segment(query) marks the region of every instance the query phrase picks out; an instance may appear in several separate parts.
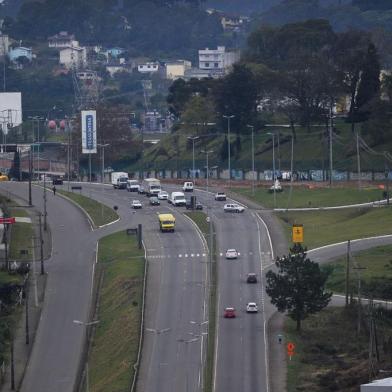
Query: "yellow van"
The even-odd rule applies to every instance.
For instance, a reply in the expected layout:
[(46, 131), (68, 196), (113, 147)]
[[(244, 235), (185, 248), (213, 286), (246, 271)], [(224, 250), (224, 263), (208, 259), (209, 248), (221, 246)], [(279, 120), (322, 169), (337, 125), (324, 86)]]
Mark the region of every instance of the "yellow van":
[(159, 214), (158, 217), (160, 230), (163, 232), (166, 231), (170, 231), (174, 232), (175, 224), (175, 217), (171, 214)]

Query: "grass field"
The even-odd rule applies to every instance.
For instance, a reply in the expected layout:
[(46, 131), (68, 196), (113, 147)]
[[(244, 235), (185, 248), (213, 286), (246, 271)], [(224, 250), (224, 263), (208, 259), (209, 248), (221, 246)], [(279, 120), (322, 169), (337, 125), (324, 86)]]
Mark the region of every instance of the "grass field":
[(77, 193), (70, 192), (62, 190), (58, 190), (57, 192), (69, 198), (79, 205), (88, 213), (92, 220), (95, 226), (98, 227), (112, 222), (118, 219), (118, 214), (111, 208), (90, 198)]
[(253, 196), (250, 188), (233, 188), (232, 191), (239, 193), (267, 208), (293, 208), (322, 207), (355, 204), (377, 201), (382, 199), (382, 190), (374, 186), (360, 189), (348, 187), (344, 188), (335, 188), (317, 187), (311, 188), (303, 186), (293, 186), (291, 197), (290, 196), (290, 186), (286, 183), (282, 183), (284, 191), (280, 193), (275, 193), (276, 203), (274, 206), (274, 194), (268, 192), (268, 188), (257, 187)]
[(132, 382), (134, 371), (133, 366), (136, 362), (139, 345), (144, 273), (144, 251), (138, 249), (136, 236), (129, 236), (123, 231), (106, 237), (99, 241), (98, 258), (98, 268), (103, 270), (103, 281), (99, 295), (99, 305), (96, 317), (99, 321), (94, 337), (89, 359), (90, 373), (90, 390), (96, 392), (109, 391), (113, 392), (128, 391)]
[(277, 214), (283, 224), (288, 239), (291, 243), (291, 229), (293, 224), (304, 224), (304, 244), (309, 249), (328, 244), (372, 236), (387, 234), (392, 234), (392, 207), (380, 207), (378, 208), (357, 208), (337, 210), (301, 212), (283, 212)]
[[(213, 253), (214, 261), (210, 269), (211, 277), (211, 289), (209, 294), (208, 335), (207, 360), (205, 367), (204, 391), (211, 392), (213, 384), (213, 368), (214, 360), (215, 340), (216, 322), (215, 324), (216, 316), (216, 307), (217, 295), (216, 291), (217, 279), (217, 269), (216, 264), (217, 260), (215, 252)], [(207, 215), (205, 213), (198, 211), (186, 212), (186, 215), (190, 217), (197, 225), (203, 234), (207, 242), (209, 245), (209, 225), (206, 220)], [(213, 240), (213, 249), (217, 250), (216, 242), (217, 241)], [(214, 240), (216, 238), (213, 234)]]
[[(361, 278), (361, 290), (364, 296), (369, 298), (371, 296), (378, 299), (392, 299), (392, 245), (377, 247), (355, 253), (350, 261), (350, 291), (355, 295), (357, 294), (358, 276), (357, 271), (351, 268), (359, 267), (366, 269), (362, 269), (360, 274)], [(330, 272), (327, 284), (327, 289), (337, 293), (345, 293), (346, 257), (335, 260), (322, 268)]]
[[(358, 337), (356, 333), (357, 317), (357, 310), (355, 306), (351, 306), (347, 309), (343, 308), (328, 308), (311, 316), (302, 323), (302, 331), (298, 333), (295, 329), (295, 322), (287, 318), (285, 324), (285, 343), (292, 341), (295, 345), (295, 354), (291, 360), (287, 360), (287, 392), (307, 391), (318, 392), (332, 391), (347, 392), (359, 392), (359, 385), (369, 381), (369, 332), (366, 326), (368, 319), (365, 308), (363, 312), (363, 325), (362, 332)], [(392, 314), (389, 310), (379, 318), (380, 314), (374, 314), (377, 319), (378, 347), (380, 355), (380, 362), (376, 365), (381, 369), (389, 369), (391, 348), (386, 346), (392, 337), (392, 331), (390, 327), (392, 320)]]

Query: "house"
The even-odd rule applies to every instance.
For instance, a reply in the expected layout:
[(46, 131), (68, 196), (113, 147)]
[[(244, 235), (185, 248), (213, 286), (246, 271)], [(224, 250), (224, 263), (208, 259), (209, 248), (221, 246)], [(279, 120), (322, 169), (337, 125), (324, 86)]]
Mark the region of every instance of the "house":
[(239, 16), (234, 16), (222, 15), (220, 20), (223, 28), (225, 31), (229, 31), (240, 32), (241, 30), (245, 25), (245, 24), (250, 22), (250, 18), (249, 17)]
[(199, 68), (202, 70), (212, 70), (218, 73), (223, 73), (227, 72), (232, 65), (240, 59), (240, 55), (238, 51), (226, 51), (225, 46), (218, 46), (217, 49), (211, 50), (207, 48), (205, 49), (199, 50)]
[(125, 49), (118, 47), (114, 47), (106, 50), (105, 54), (107, 59), (113, 58), (117, 58), (126, 51), (125, 50)]
[(118, 63), (116, 64), (110, 64), (106, 65), (106, 71), (111, 75), (109, 76), (113, 77), (113, 75), (119, 72), (125, 72), (130, 73), (131, 71), (131, 69), (127, 64), (123, 63)]
[(166, 79), (170, 79), (173, 80), (180, 78), (184, 78), (186, 70), (190, 69), (192, 65), (190, 61), (184, 60), (176, 60), (178, 61), (168, 62), (165, 63)]
[(9, 36), (1, 34), (0, 37), (0, 57), (6, 56), (9, 50), (10, 42)]
[(144, 126), (144, 132), (159, 132), (161, 133), (168, 132), (169, 128), (169, 120), (166, 118), (161, 116), (161, 115), (158, 111), (154, 110), (152, 111), (148, 111), (144, 114), (143, 118)]
[(60, 51), (60, 56), (59, 63), (67, 68), (81, 68), (86, 64), (87, 60), (86, 47), (75, 47), (71, 46), (71, 47), (62, 48)]
[(159, 62), (145, 62), (147, 63), (139, 64), (137, 68), (138, 70), (138, 72), (146, 74), (149, 73), (156, 73), (160, 72), (161, 68)]
[(75, 37), (73, 34), (69, 34), (65, 31), (62, 31), (57, 34), (48, 38), (48, 46), (51, 48), (59, 48), (74, 47), (78, 47), (80, 42), (76, 41), (75, 42)]
[(19, 46), (21, 47), (19, 47), (13, 48), (9, 50), (8, 56), (11, 62), (15, 62), (19, 59), (21, 58), (25, 58), (29, 61), (31, 62), (33, 58), (32, 49), (33, 48), (28, 48)]
[(221, 72), (215, 72), (212, 70), (202, 70), (198, 68), (189, 68), (191, 69), (186, 69), (184, 75), (184, 80), (197, 79), (202, 80), (200, 79), (213, 78), (218, 78), (223, 76), (224, 74)]

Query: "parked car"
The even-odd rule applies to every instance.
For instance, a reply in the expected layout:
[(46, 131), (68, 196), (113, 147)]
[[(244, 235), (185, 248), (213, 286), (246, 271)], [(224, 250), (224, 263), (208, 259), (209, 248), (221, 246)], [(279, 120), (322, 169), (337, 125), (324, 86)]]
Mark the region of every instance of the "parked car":
[(225, 255), (226, 259), (237, 259), (238, 255), (238, 251), (237, 253), (236, 249), (229, 249), (227, 250)]
[(233, 307), (226, 307), (224, 311), (224, 318), (234, 318), (236, 317), (235, 310)]
[(257, 275), (254, 273), (248, 273), (246, 281), (248, 283), (257, 283)]
[(161, 190), (158, 194), (157, 196), (159, 200), (168, 200), (169, 197), (168, 192), (164, 191)]
[(251, 302), (249, 302), (246, 307), (247, 314), (248, 313), (256, 313), (258, 312), (258, 308), (256, 304), (257, 303)]
[(224, 212), (232, 212), (239, 213), (244, 212), (245, 208), (242, 206), (238, 204), (233, 203), (229, 203), (224, 205)]
[(141, 209), (142, 207), (142, 203), (138, 200), (133, 200), (131, 204), (132, 208), (135, 209)]
[(226, 194), (223, 192), (217, 192), (215, 195), (215, 200), (218, 201), (226, 201)]
[(157, 197), (152, 197), (148, 200), (150, 200), (150, 205), (157, 206), (155, 205), (160, 205), (160, 201), (159, 200)]

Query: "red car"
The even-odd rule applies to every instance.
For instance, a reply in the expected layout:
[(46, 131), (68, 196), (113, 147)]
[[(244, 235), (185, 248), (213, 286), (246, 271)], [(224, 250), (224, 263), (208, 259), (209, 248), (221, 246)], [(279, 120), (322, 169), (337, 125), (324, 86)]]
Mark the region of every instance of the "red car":
[(224, 314), (224, 318), (234, 318), (236, 317), (235, 310), (235, 309), (231, 307), (227, 307), (226, 309), (225, 307)]

